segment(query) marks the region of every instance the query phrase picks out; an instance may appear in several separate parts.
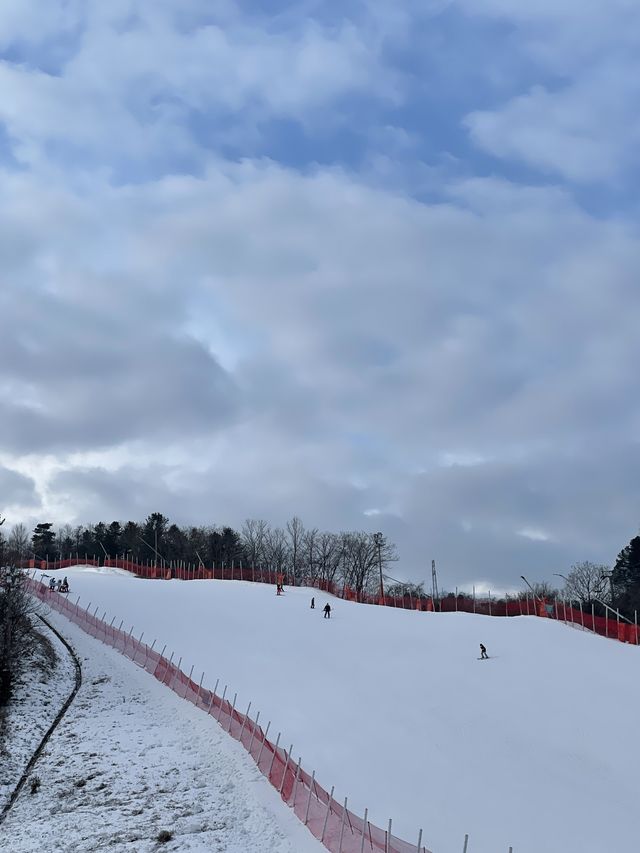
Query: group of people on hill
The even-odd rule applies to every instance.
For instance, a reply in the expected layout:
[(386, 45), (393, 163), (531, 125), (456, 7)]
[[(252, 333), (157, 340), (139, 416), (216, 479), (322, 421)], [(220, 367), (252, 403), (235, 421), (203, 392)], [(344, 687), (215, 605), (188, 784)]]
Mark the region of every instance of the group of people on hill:
[(49, 589), (52, 591), (57, 591), (63, 593), (69, 593), (69, 586), (67, 577), (65, 576), (63, 580), (51, 577), (49, 581)]
[[(331, 612), (331, 605), (327, 602), (323, 609), (324, 618), (330, 618)], [(276, 585), (276, 594), (281, 595), (284, 590), (283, 584), (279, 582)], [(311, 597), (311, 603), (310, 608), (315, 610), (315, 597)]]

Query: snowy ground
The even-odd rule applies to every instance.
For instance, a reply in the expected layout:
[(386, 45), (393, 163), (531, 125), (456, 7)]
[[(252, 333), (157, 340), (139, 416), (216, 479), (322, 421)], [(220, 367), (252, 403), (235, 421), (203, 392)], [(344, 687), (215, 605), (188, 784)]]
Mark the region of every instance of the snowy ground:
[[(52, 614), (51, 620), (69, 640), (83, 662), (83, 685), (59, 728), (54, 733), (33, 772), (41, 778), (40, 791), (33, 796), (26, 785), (1, 829), (0, 849), (18, 853), (110, 851), (137, 853), (160, 850), (211, 853), (320, 853), (323, 849), (279, 798), (238, 744), (224, 734), (215, 721), (179, 698), (122, 656), (91, 638), (60, 616)], [(174, 834), (166, 844), (156, 840), (163, 829)]]
[(12, 697), (7, 707), (0, 710), (0, 811), (12, 793), (32, 755), (73, 689), (75, 681), (74, 665), (66, 649), (49, 629), (39, 622), (37, 631), (40, 637), (21, 674), (16, 680)]
[[(228, 694), (238, 691), (238, 707), (245, 711), (249, 700), (286, 746), (293, 742), (295, 753), (327, 789), (335, 783), (337, 800), (348, 794), (350, 807), (361, 813), (367, 805), (372, 821), (383, 827), (391, 815), (396, 834), (413, 841), (422, 825), (425, 844), (436, 853), (460, 853), (465, 832), (470, 834), (469, 853), (506, 853), (511, 844), (515, 853), (600, 853), (607, 850), (635, 849), (637, 836), (634, 819), (640, 746), (636, 737), (640, 684), (637, 674), (640, 650), (532, 616), (503, 619), (467, 614), (431, 614), (365, 606), (334, 600), (331, 621), (321, 618), (326, 596), (300, 588), (276, 598), (273, 588), (257, 584), (211, 581), (143, 581), (126, 575), (69, 569), (73, 597), (120, 620), (160, 648), (166, 643), (184, 670), (205, 671), (205, 685), (229, 685)], [(485, 642), (492, 660), (478, 662), (478, 642)], [(185, 703), (175, 714), (198, 714)], [(316, 595), (316, 611), (309, 611), (310, 595)]]

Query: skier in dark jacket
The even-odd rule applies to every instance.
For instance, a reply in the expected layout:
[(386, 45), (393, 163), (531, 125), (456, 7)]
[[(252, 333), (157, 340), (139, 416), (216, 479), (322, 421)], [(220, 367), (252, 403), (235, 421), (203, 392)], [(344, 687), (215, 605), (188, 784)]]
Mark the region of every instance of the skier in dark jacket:
[(324, 608), (324, 618), (330, 618), (331, 608), (330, 604), (328, 603), (327, 603)]
[(315, 609), (315, 601), (314, 597), (312, 597), (311, 602), (311, 609)]
[(488, 659), (486, 648), (481, 642), (480, 644), (480, 648), (481, 654), (480, 659)]

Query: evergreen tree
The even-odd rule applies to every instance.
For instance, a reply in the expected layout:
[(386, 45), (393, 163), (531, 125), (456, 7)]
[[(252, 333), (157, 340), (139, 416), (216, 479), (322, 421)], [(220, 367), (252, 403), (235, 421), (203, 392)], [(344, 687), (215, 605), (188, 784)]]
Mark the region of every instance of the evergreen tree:
[(55, 532), (51, 530), (53, 523), (39, 523), (35, 528), (32, 535), (32, 546), (37, 558), (55, 560), (56, 554)]
[(618, 555), (613, 571), (612, 582), (615, 599), (614, 605), (620, 609), (627, 612), (627, 615), (632, 614), (634, 610), (640, 609), (640, 536), (636, 536), (630, 542)]

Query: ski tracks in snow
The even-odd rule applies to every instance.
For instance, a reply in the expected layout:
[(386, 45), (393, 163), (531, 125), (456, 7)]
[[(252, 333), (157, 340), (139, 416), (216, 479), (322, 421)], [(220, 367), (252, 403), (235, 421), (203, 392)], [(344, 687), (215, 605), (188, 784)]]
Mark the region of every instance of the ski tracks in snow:
[[(26, 785), (1, 829), (0, 849), (11, 849), (12, 853), (36, 853), (42, 850), (75, 853), (104, 850), (140, 853), (157, 850), (220, 853), (319, 853), (325, 849), (308, 833), (256, 769), (239, 745), (226, 736), (212, 719), (185, 702), (127, 660), (84, 633), (58, 615), (51, 620), (71, 642), (82, 661), (84, 680), (76, 699), (45, 747), (35, 771), (41, 780), (40, 790), (32, 795)], [(158, 840), (162, 832), (171, 833), (171, 839), (163, 843)]]

